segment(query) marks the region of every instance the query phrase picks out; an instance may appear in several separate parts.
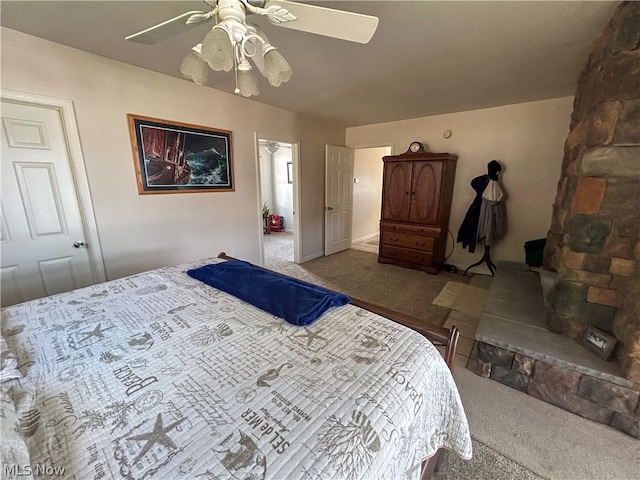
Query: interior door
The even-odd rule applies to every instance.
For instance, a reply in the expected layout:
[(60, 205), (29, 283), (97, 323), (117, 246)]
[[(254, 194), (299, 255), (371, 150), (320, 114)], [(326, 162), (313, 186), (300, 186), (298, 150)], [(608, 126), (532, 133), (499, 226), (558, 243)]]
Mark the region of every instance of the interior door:
[(349, 148), (327, 145), (325, 155), (325, 256), (333, 254), (351, 247), (351, 240), (353, 197), (353, 182), (354, 150)]
[(15, 103), (2, 98), (1, 192), (1, 234), (2, 256), (1, 260), (2, 306), (8, 305), (93, 284), (99, 279), (92, 267), (80, 208), (71, 167), (68, 133), (63, 121), (61, 110), (38, 105)]

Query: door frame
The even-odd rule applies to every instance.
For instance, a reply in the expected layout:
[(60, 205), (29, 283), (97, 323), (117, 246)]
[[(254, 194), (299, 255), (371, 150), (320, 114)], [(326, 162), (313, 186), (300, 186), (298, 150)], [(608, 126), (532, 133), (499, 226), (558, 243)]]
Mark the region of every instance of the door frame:
[(302, 242), (301, 215), (302, 216), (300, 192), (300, 141), (266, 133), (254, 132), (256, 172), (257, 202), (259, 242), (259, 252), (260, 264), (264, 265), (264, 241), (262, 210), (261, 174), (260, 163), (260, 148), (259, 139), (280, 143), (290, 144), (292, 147), (292, 154), (293, 194), (293, 230), (294, 252), (294, 263), (301, 264), (302, 252), (301, 246)]
[(74, 186), (81, 218), (82, 226), (88, 247), (88, 256), (94, 283), (104, 283), (107, 279), (90, 192), (74, 108), (71, 100), (6, 89), (0, 89), (0, 97), (2, 101), (24, 105), (57, 110), (60, 116), (65, 137), (72, 179)]

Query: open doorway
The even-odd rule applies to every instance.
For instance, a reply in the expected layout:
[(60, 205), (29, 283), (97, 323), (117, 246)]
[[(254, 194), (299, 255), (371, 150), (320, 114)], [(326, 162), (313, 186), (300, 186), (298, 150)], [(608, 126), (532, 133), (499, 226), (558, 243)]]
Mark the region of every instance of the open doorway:
[(297, 145), (289, 142), (259, 137), (258, 142), (258, 163), (260, 183), (260, 200), (262, 220), (262, 247), (263, 265), (268, 268), (277, 269), (289, 263), (297, 262), (297, 241), (298, 235), (296, 223), (296, 197), (295, 168), (297, 152)]

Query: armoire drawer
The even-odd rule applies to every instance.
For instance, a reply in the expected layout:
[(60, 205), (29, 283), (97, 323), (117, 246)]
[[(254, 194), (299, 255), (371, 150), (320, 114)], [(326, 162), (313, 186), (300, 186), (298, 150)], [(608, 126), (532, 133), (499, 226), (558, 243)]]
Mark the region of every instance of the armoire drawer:
[(398, 233), (391, 231), (382, 231), (382, 244), (392, 246), (408, 248), (430, 252), (434, 252), (435, 239), (431, 237)]
[(384, 220), (380, 222), (381, 231), (391, 231), (410, 234), (426, 235), (434, 237), (438, 237), (441, 235), (442, 229), (437, 226), (403, 223), (384, 221)]
[(433, 265), (433, 254), (425, 252), (389, 246), (382, 244), (380, 250), (380, 256), (393, 260), (410, 263), (428, 266)]

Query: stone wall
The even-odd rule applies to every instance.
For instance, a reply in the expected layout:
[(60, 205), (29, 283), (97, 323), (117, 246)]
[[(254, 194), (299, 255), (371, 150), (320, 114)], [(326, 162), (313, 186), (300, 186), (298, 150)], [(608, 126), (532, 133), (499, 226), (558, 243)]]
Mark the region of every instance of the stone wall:
[(550, 293), (549, 330), (579, 339), (587, 326), (592, 325), (616, 337), (619, 341), (617, 355), (625, 375), (634, 382), (640, 382), (640, 64), (640, 2), (625, 2), (620, 4), (598, 41), (578, 82), (569, 134), (566, 141), (562, 169), (544, 256), (543, 267), (557, 272), (556, 281)]
[(479, 375), (499, 382), (561, 408), (596, 422), (606, 424), (640, 440), (640, 393), (632, 386), (626, 387), (567, 368), (494, 346), (483, 342), (478, 342), (477, 358), (470, 359), (468, 368)]

